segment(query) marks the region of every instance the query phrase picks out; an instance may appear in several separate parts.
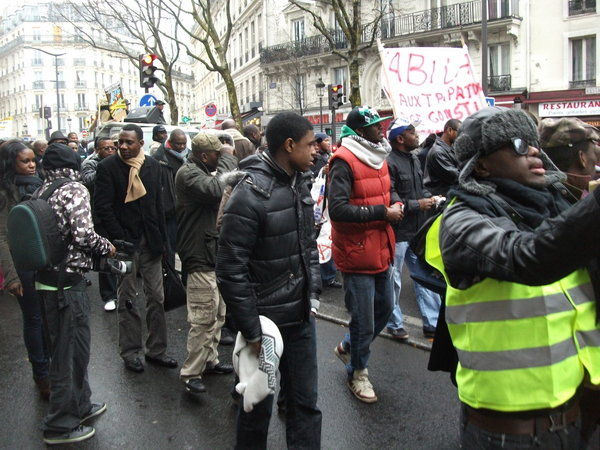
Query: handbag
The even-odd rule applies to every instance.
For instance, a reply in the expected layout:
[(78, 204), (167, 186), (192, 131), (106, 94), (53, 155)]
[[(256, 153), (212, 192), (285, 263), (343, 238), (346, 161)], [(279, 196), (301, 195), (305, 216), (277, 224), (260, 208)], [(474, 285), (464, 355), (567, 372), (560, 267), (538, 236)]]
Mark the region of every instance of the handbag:
[(164, 308), (165, 312), (178, 308), (187, 304), (186, 290), (178, 274), (175, 269), (167, 259), (168, 258), (163, 258), (162, 262), (163, 276), (164, 302)]

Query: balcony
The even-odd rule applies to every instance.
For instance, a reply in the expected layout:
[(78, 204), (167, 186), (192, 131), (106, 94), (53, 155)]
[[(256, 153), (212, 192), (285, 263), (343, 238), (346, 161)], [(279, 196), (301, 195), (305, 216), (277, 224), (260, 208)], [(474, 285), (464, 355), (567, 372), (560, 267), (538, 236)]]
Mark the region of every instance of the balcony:
[(496, 92), (509, 91), (511, 88), (511, 75), (496, 75), (488, 77), (488, 88), (490, 92)]
[(74, 58), (74, 66), (84, 66), (86, 65), (86, 61), (85, 58)]
[(66, 88), (66, 84), (65, 81), (58, 81), (58, 86), (56, 86), (60, 89), (64, 89)]
[(596, 85), (596, 79), (590, 79), (588, 80), (574, 80), (569, 82), (569, 89), (583, 89), (587, 87), (595, 87)]
[[(455, 28), (460, 28), (470, 25), (475, 25), (481, 22), (481, 0), (464, 2), (398, 16), (388, 15), (379, 23), (375, 35), (383, 40), (421, 33), (436, 31), (443, 31)], [(340, 30), (331, 30), (333, 45), (321, 34), (294, 41), (265, 48), (260, 50), (261, 63), (266, 64), (330, 52), (335, 49), (342, 50), (348, 48), (344, 33)], [(491, 24), (495, 21), (519, 18), (519, 0), (500, 0), (495, 6), (489, 5), (488, 10), (488, 23)], [(370, 42), (374, 29), (365, 27), (362, 32), (362, 42)]]
[(78, 88), (86, 88), (87, 86), (87, 85), (86, 81), (76, 81), (75, 83), (75, 87)]
[(89, 111), (89, 107), (86, 105), (76, 105), (74, 109), (76, 110), (74, 111)]
[(596, 0), (570, 0), (568, 3), (568, 10), (569, 16), (579, 15), (583, 14), (596, 13)]
[(44, 81), (34, 81), (32, 84), (32, 88), (35, 89), (44, 89)]

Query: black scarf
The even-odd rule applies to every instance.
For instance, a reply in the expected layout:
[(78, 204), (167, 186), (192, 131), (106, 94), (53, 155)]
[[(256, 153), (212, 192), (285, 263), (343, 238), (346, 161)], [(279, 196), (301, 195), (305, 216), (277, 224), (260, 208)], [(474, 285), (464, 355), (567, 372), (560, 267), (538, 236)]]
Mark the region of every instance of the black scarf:
[(490, 216), (507, 215), (511, 216), (511, 208), (519, 218), (517, 224), (521, 229), (532, 230), (538, 227), (542, 222), (548, 218), (554, 217), (571, 206), (555, 188), (549, 188), (537, 189), (523, 185), (515, 181), (507, 179), (493, 178), (485, 181), (496, 186), (495, 194), (507, 203), (510, 208), (507, 212), (491, 195), (481, 196), (472, 194), (460, 189), (451, 191), (448, 196), (455, 196), (464, 201), (477, 211)]
[(43, 183), (40, 177), (36, 175), (20, 175), (16, 174), (14, 180), (17, 191), (18, 200), (21, 201), (29, 199), (32, 195)]

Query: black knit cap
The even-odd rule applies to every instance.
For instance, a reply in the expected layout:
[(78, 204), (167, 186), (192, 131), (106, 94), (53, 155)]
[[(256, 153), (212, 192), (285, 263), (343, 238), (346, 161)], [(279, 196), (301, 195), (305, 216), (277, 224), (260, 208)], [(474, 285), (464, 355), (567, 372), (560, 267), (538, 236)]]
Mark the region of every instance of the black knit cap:
[(65, 144), (59, 144), (53, 143), (48, 146), (44, 154), (42, 161), (42, 165), (45, 170), (53, 170), (65, 168), (69, 168), (80, 172), (81, 163), (81, 159), (78, 154)]

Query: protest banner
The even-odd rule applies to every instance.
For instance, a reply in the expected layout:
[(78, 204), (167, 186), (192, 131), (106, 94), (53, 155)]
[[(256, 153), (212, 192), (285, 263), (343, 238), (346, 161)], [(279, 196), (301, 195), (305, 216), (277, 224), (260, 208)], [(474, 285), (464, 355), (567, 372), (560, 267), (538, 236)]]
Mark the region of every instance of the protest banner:
[(472, 64), (467, 48), (423, 47), (384, 48), (380, 46), (382, 86), (391, 104), (396, 117), (404, 117), (412, 122), (420, 121), (417, 131), (421, 136), (442, 131), (445, 123), (450, 119), (463, 120), (478, 110), (487, 106), (481, 84), (474, 75)]

